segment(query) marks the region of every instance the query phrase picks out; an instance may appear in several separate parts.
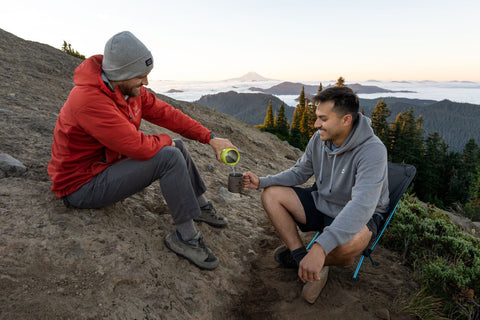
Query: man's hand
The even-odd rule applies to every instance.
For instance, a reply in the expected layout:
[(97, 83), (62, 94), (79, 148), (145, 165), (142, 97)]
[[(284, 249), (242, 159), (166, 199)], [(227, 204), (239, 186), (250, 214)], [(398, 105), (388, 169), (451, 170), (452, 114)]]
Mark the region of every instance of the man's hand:
[(243, 187), (245, 188), (258, 189), (259, 187), (259, 180), (258, 176), (251, 172), (245, 172), (243, 176)]
[(215, 137), (212, 139), (210, 139), (209, 143), (212, 148), (216, 154), (217, 160), (221, 162), (221, 159), (220, 155), (222, 151), (223, 150), (227, 148), (233, 148), (238, 150), (238, 148), (236, 147), (227, 139)]
[(325, 262), (325, 253), (322, 247), (318, 243), (314, 243), (307, 255), (300, 261), (298, 272), (298, 275), (303, 282), (312, 282), (316, 280), (320, 280), (319, 274), (323, 267)]

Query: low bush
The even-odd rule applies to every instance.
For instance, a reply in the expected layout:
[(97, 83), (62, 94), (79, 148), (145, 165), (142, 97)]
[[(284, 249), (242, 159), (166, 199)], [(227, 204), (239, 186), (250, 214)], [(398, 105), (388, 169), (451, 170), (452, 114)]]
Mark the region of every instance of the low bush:
[(414, 269), (417, 280), (422, 286), (425, 293), (441, 298), (444, 303), (444, 311), (450, 318), (461, 319), (478, 319), (480, 315), (480, 299), (478, 294), (480, 290), (480, 239), (466, 233), (458, 226), (453, 223), (447, 215), (432, 206), (424, 206), (416, 197), (407, 195), (400, 204), (385, 235), (382, 243), (388, 247), (401, 252), (405, 263), (411, 265)]

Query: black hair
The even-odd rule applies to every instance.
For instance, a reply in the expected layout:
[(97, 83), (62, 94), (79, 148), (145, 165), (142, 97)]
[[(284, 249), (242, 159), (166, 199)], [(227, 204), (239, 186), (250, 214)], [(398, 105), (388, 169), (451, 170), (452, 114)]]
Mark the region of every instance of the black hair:
[(350, 88), (342, 86), (333, 86), (322, 91), (313, 97), (312, 100), (315, 104), (322, 102), (333, 101), (334, 105), (332, 109), (337, 115), (342, 116), (348, 114), (352, 115), (353, 121), (354, 122), (358, 119), (359, 103), (359, 99), (357, 95)]

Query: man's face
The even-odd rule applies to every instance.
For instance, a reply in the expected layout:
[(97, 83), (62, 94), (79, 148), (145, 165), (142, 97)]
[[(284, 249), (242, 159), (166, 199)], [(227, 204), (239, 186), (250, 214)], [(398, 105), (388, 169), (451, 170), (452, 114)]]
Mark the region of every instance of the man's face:
[(148, 76), (149, 72), (131, 79), (126, 80), (122, 81), (119, 82), (118, 86), (123, 95), (125, 95), (131, 97), (135, 97), (139, 95), (140, 93), (140, 88), (143, 86), (148, 85)]
[(321, 140), (326, 141), (331, 140), (335, 146), (339, 146), (343, 143), (350, 133), (351, 129), (351, 115), (340, 116), (335, 112), (331, 109), (334, 107), (334, 101), (328, 101), (324, 102), (320, 102), (316, 104), (316, 120), (314, 126), (319, 132)]

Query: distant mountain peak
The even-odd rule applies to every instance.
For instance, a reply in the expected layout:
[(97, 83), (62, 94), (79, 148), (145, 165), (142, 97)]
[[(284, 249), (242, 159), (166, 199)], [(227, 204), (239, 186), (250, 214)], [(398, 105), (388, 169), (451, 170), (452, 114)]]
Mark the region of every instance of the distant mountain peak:
[(229, 79), (227, 80), (244, 81), (265, 81), (272, 80), (262, 76), (255, 72), (252, 71), (247, 73), (242, 76), (237, 78)]

